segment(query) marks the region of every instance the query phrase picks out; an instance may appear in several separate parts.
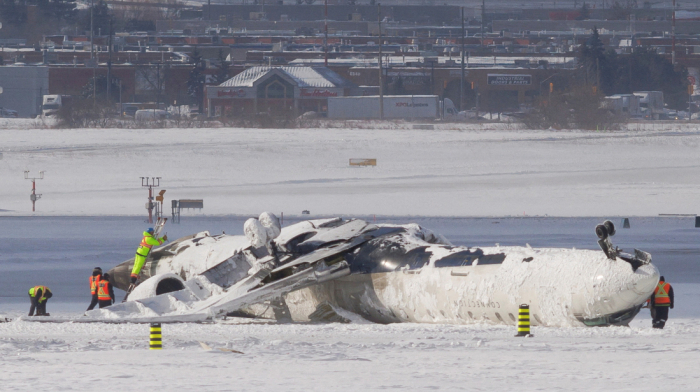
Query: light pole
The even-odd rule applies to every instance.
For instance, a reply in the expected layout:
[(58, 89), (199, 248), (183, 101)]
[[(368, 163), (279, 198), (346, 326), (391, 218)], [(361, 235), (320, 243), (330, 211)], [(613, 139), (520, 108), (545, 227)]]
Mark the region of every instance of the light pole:
[(148, 209), (149, 214), (148, 223), (153, 223), (153, 212), (154, 206), (153, 199), (154, 201), (153, 194), (153, 188), (158, 188), (161, 177), (140, 177), (142, 181), (142, 187), (148, 187), (149, 192), (148, 201), (146, 204), (146, 209)]
[(378, 55), (379, 77), (379, 102), (380, 120), (384, 120), (384, 105), (383, 98), (384, 94), (383, 85), (382, 55), (382, 44), (381, 21), (381, 3), (377, 5), (378, 19), (378, 26), (379, 50)]
[(30, 195), (30, 199), (32, 202), (32, 212), (35, 212), (35, 204), (36, 200), (40, 199), (42, 195), (40, 194), (36, 194), (35, 180), (39, 179), (43, 179), (44, 177), (44, 171), (40, 171), (39, 175), (41, 175), (37, 178), (38, 177), (29, 177), (29, 172), (31, 171), (26, 170), (28, 171), (24, 171), (24, 178), (32, 181), (32, 191)]

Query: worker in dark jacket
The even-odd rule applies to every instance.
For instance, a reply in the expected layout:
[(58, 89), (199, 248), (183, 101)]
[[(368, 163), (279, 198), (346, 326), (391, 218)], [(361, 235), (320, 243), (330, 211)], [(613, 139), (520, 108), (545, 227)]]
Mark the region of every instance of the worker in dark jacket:
[(46, 312), (46, 304), (48, 299), (52, 297), (52, 294), (49, 288), (45, 286), (36, 286), (29, 289), (29, 295), (31, 304), (28, 316), (33, 316), (36, 308), (36, 316), (49, 316), (49, 313)]
[(102, 278), (98, 283), (97, 288), (97, 293), (99, 304), (100, 309), (110, 306), (115, 302), (115, 296), (112, 285), (109, 280), (110, 276), (108, 273), (105, 273)]
[(672, 287), (669, 283), (665, 282), (665, 279), (662, 275), (658, 284), (651, 298), (651, 304), (653, 311), (653, 317), (652, 324), (653, 328), (663, 329), (668, 318), (669, 308), (673, 310), (674, 304), (674, 295)]
[(91, 303), (87, 309), (89, 311), (95, 308), (98, 303), (97, 286), (98, 282), (102, 279), (102, 271), (100, 267), (93, 268), (92, 274), (89, 279), (91, 295), (92, 295)]

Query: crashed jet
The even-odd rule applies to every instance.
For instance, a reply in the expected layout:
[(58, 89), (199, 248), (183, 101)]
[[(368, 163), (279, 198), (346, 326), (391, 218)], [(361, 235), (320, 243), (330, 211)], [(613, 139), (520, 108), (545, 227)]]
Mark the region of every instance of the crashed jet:
[[(201, 321), (232, 315), (245, 315), (295, 321), (324, 320), (341, 321), (355, 315), (376, 323), (408, 322), (465, 324), (482, 322), (516, 324), (519, 304), (530, 305), (532, 324), (546, 326), (627, 325), (638, 312), (657, 284), (660, 275), (647, 252), (625, 253), (611, 244), (610, 237), (616, 231), (609, 220), (596, 228), (602, 251), (590, 250), (502, 246), (482, 247), (454, 246), (443, 237), (415, 224), (397, 225), (373, 224), (357, 219), (322, 219), (303, 221), (280, 229), (278, 220), (273, 214), (263, 213), (259, 219), (249, 219), (244, 226), (245, 236), (215, 235), (205, 232), (182, 238), (153, 250), (143, 269), (140, 283), (125, 303), (89, 312), (88, 316), (117, 320)], [(115, 286), (126, 291), (133, 260), (128, 260), (110, 271)]]

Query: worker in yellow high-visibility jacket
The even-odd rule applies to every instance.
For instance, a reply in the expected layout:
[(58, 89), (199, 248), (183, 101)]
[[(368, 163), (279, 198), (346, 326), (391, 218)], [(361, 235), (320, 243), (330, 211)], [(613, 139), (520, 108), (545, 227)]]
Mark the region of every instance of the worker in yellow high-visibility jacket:
[(153, 238), (154, 228), (148, 228), (147, 231), (143, 232), (143, 238), (136, 252), (134, 266), (131, 273), (131, 283), (134, 284), (137, 280), (141, 270), (152, 247), (163, 244), (167, 239), (167, 234), (161, 238)]
[(28, 293), (30, 298), (31, 305), (30, 307), (29, 316), (33, 316), (36, 308), (36, 316), (50, 316), (46, 311), (46, 304), (48, 299), (52, 297), (52, 292), (48, 287), (44, 286), (35, 286), (30, 288)]

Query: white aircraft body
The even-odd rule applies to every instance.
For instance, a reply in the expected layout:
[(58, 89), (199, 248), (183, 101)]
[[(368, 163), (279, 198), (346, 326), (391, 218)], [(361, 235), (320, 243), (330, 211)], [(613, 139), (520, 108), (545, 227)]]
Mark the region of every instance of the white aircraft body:
[[(658, 283), (659, 274), (648, 253), (635, 250), (633, 254), (624, 253), (609, 243), (615, 227), (608, 221), (596, 228), (602, 251), (570, 249), (495, 246), (491, 247), (456, 247), (440, 236), (415, 224), (399, 225), (370, 224), (362, 220), (322, 219), (305, 221), (280, 229), (274, 214), (264, 213), (260, 218), (246, 221), (245, 236), (215, 235), (203, 232), (177, 240), (152, 251), (142, 272), (141, 283), (131, 294), (128, 302), (89, 312), (88, 317), (118, 321), (201, 321), (231, 315), (243, 315), (275, 318), (286, 321), (344, 321), (357, 315), (377, 323), (407, 322), (464, 324), (483, 322), (516, 324), (519, 304), (529, 304), (532, 324), (546, 326), (627, 325), (638, 312)], [(126, 290), (133, 260), (129, 260), (109, 271), (115, 286)]]

